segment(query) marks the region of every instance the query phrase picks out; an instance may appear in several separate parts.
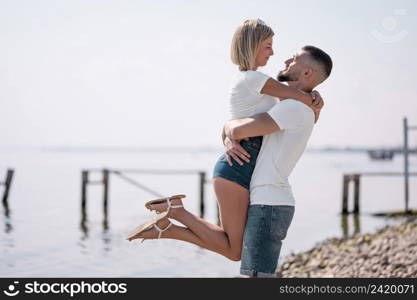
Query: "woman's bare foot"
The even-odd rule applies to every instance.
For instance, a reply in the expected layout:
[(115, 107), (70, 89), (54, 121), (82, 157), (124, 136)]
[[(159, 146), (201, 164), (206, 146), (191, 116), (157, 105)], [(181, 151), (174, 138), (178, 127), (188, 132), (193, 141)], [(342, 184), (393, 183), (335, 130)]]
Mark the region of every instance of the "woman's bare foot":
[[(166, 201), (164, 201), (164, 202), (156, 204), (152, 204), (147, 207), (148, 209), (152, 211), (156, 211), (160, 213), (165, 212), (167, 211), (168, 207), (168, 205)], [(172, 206), (183, 205), (182, 202), (181, 198), (176, 198), (169, 200)], [(180, 207), (178, 208), (171, 208), (171, 209), (168, 214), (168, 217), (172, 217), (175, 215), (175, 211), (182, 210), (183, 208), (184, 207)]]
[[(129, 239), (129, 241), (131, 241), (137, 239), (157, 239), (159, 234), (159, 231), (153, 226), (150, 227), (150, 228), (136, 235)], [(162, 230), (163, 230), (169, 226), (170, 222), (168, 218), (164, 218), (160, 220), (155, 224), (161, 229)], [(168, 231), (171, 229), (169, 228), (165, 230), (167, 231), (162, 232), (162, 236)]]

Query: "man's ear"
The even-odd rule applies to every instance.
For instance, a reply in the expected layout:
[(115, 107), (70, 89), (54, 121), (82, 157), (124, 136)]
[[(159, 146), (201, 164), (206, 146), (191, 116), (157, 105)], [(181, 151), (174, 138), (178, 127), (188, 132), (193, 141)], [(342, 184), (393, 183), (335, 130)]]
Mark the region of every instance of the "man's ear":
[(314, 71), (313, 70), (312, 68), (307, 68), (303, 70), (303, 76), (306, 78), (308, 78), (312, 76)]

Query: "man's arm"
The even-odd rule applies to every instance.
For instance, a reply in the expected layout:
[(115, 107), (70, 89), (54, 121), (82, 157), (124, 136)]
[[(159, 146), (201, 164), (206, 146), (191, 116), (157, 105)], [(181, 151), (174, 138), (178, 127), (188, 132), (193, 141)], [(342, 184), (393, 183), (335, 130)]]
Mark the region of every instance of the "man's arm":
[(280, 130), (279, 126), (275, 122), (268, 113), (262, 113), (248, 118), (240, 119), (236, 119), (228, 121), (225, 125), (224, 130), (225, 135), (231, 139), (236, 140), (244, 139), (248, 137), (261, 136), (269, 134), (274, 132)]
[(322, 110), (314, 110), (315, 116), (315, 122), (314, 123), (316, 124), (319, 118), (320, 114), (320, 111)]

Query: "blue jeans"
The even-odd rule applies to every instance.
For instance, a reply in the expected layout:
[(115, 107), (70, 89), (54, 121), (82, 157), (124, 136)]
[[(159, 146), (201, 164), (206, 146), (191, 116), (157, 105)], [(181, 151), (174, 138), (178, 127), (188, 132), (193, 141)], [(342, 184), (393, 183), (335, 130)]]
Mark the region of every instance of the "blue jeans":
[(254, 205), (250, 205), (248, 212), (247, 224), (245, 228), (242, 253), (240, 274), (254, 277), (275, 277), (275, 273), (282, 244), (282, 242), (285, 238), (293, 217), (295, 209), (294, 206), (286, 206)]

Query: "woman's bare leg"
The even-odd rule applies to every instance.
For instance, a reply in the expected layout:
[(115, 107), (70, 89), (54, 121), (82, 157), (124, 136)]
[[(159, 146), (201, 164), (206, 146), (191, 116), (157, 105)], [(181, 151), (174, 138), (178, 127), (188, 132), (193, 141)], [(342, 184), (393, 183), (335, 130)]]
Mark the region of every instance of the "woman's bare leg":
[[(197, 236), (189, 229), (185, 227), (172, 224), (169, 228), (162, 233), (161, 238), (170, 239), (181, 240), (187, 242), (192, 243), (196, 245), (218, 253), (222, 255), (228, 254), (221, 249), (215, 248), (210, 245), (207, 245)], [(156, 239), (159, 233), (155, 228), (151, 228), (134, 237), (133, 239), (141, 238), (148, 239)], [(166, 228), (170, 222), (167, 218), (163, 218), (163, 219), (157, 222), (157, 226), (162, 229)]]
[[(245, 227), (249, 202), (249, 191), (236, 183), (220, 178), (214, 178), (213, 183), (216, 195), (219, 203), (221, 223), (222, 227), (216, 225), (208, 222), (191, 213), (184, 208), (175, 208), (170, 211), (169, 217), (174, 219), (185, 225), (189, 231), (184, 231), (182, 227), (172, 227), (162, 234), (162, 238), (170, 238), (187, 241), (223, 255), (232, 260), (236, 261), (240, 260), (242, 247), (244, 227)], [(163, 211), (167, 209), (167, 205), (164, 203), (150, 206), (154, 210)], [(173, 205), (180, 203), (181, 199), (176, 199), (172, 201)], [(145, 238), (145, 232), (139, 236)], [(165, 228), (162, 224), (160, 227)]]

